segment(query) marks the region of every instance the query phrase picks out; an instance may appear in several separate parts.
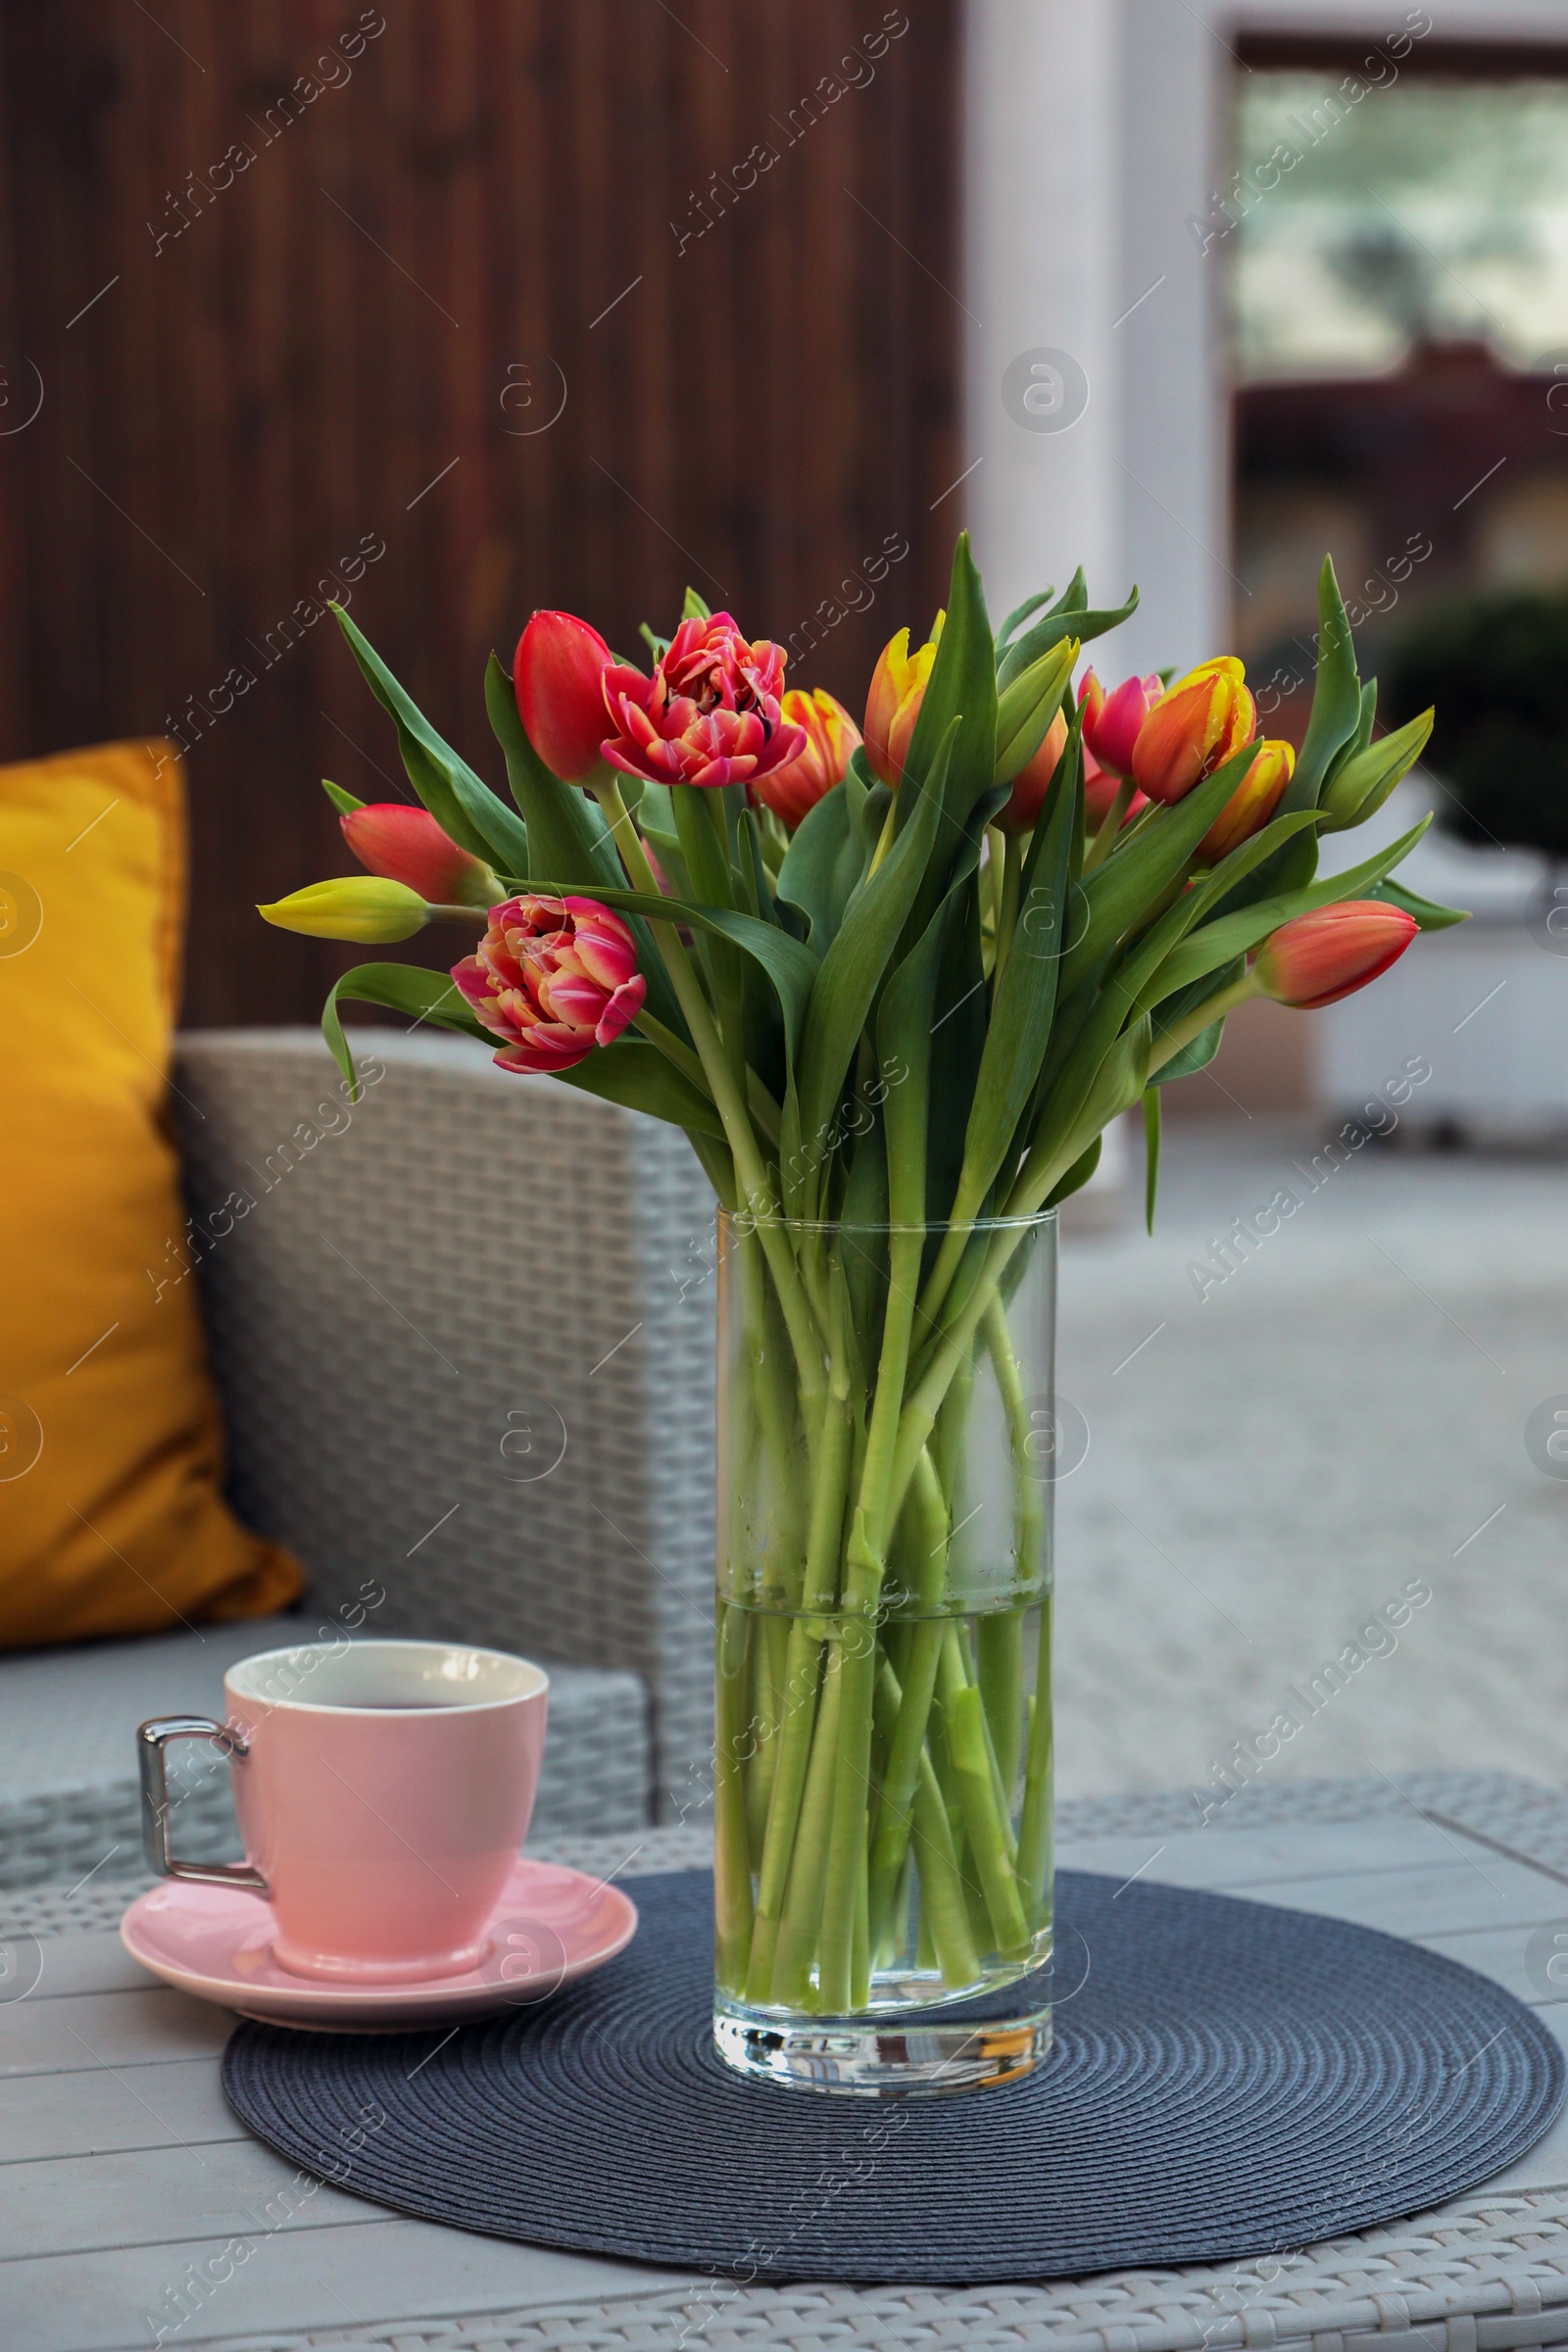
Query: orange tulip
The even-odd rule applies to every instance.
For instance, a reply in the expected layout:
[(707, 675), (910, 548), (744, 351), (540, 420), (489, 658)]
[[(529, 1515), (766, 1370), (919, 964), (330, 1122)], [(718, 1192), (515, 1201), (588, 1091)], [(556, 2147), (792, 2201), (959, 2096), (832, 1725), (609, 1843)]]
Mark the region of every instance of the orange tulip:
[(1149, 797), (1168, 805), (1176, 803), (1251, 739), (1256, 717), (1252, 698), (1245, 685), (1243, 664), (1237, 658), (1221, 657), (1200, 665), (1168, 688), (1145, 718), (1132, 748), (1132, 770), (1138, 785)]
[(1260, 747), (1245, 778), (1199, 846), (1197, 857), (1201, 863), (1213, 864), (1262, 828), (1272, 815), (1293, 774), (1296, 759), (1295, 749), (1288, 741), (1268, 739)]
[(781, 719), (805, 730), (805, 745), (792, 760), (752, 780), (753, 797), (765, 805), (792, 833), (818, 800), (842, 781), (854, 752), (862, 738), (848, 713), (832, 695), (820, 689), (810, 692), (791, 689), (781, 697)]
[(1037, 751), (1013, 780), (1010, 798), (990, 821), (1004, 832), (1025, 833), (1034, 830), (1045, 797), (1066, 744), (1068, 731), (1065, 715), (1058, 710)]
[(1329, 1004), (1364, 986), (1388, 969), (1407, 948), (1420, 927), (1409, 913), (1389, 903), (1371, 900), (1340, 902), (1291, 919), (1266, 941), (1254, 960), (1251, 973), (1260, 993), (1292, 1007), (1307, 1009)]
[(910, 656), (908, 628), (902, 629), (883, 649), (871, 680), (864, 720), (864, 746), (869, 763), (880, 780), (895, 789), (901, 781), (910, 742), (934, 662), (944, 615), (939, 612), (931, 639)]

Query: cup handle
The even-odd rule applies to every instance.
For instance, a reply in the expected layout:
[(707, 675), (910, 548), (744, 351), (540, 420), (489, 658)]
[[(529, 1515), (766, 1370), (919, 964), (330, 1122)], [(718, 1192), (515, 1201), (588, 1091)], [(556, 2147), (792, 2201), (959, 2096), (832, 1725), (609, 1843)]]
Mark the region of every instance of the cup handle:
[(243, 1738), (227, 1726), (207, 1718), (185, 1716), (144, 1721), (137, 1730), (144, 1854), (150, 1868), (164, 1877), (248, 1888), (269, 1896), (270, 1889), (263, 1874), (249, 1864), (197, 1863), (177, 1860), (170, 1851), (169, 1815), (165, 1747), (170, 1740), (190, 1738), (210, 1740), (231, 1764), (246, 1762), (249, 1750)]

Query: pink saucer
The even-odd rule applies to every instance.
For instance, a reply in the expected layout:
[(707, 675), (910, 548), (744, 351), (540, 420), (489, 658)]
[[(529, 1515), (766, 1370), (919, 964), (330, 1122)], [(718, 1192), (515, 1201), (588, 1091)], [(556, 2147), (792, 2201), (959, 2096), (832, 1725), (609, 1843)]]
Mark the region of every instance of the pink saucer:
[(273, 1917), (268, 1901), (251, 1891), (196, 1882), (167, 1881), (135, 1898), (121, 1923), (121, 1938), (133, 1958), (169, 1984), (260, 2021), (329, 2030), (386, 2031), (455, 2020), (531, 2003), (598, 1968), (623, 1949), (637, 1930), (637, 1907), (617, 1887), (570, 1869), (519, 1858), (489, 1925), (487, 1951), (473, 1969), (407, 1984), (325, 1983), (292, 1974), (272, 1958)]

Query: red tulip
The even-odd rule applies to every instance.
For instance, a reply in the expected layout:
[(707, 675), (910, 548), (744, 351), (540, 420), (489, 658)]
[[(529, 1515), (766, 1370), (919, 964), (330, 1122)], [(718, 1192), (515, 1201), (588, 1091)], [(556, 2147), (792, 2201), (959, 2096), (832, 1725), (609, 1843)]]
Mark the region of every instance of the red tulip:
[(1139, 786), (1152, 799), (1172, 805), (1250, 741), (1256, 717), (1253, 701), (1244, 682), (1243, 662), (1233, 657), (1221, 657), (1201, 664), (1177, 681), (1157, 700), (1139, 729), (1132, 752), (1132, 769)]
[(612, 664), (604, 674), (603, 693), (611, 717), (612, 738), (604, 744), (604, 757), (621, 771), (661, 785), (686, 783), (710, 789), (759, 778), (793, 760), (806, 743), (806, 730), (782, 718), (779, 700), (786, 656), (769, 640), (746, 641), (728, 612), (684, 620), (650, 680), (631, 665)]
[(369, 873), (403, 883), (429, 902), (488, 906), (498, 899), (501, 884), (489, 865), (453, 842), (427, 808), (401, 803), (363, 806), (340, 815), (341, 829), (350, 849)]
[(514, 656), (514, 680), (518, 708), (526, 733), (548, 767), (565, 782), (581, 783), (601, 764), (603, 742), (612, 730), (607, 717), (603, 679), (613, 659), (604, 639), (587, 623), (567, 612), (535, 612), (519, 639)]
[(1273, 813), (1293, 774), (1296, 758), (1295, 749), (1288, 741), (1272, 739), (1263, 742), (1240, 786), (1200, 844), (1196, 855), (1199, 860), (1211, 865), (1264, 827)]
[(1085, 745), (1102, 770), (1125, 782), (1133, 777), (1133, 749), (1145, 719), (1164, 691), (1157, 673), (1127, 678), (1106, 696), (1091, 666), (1079, 687), (1079, 701), (1084, 710), (1083, 730)]
[(509, 900), (491, 909), (489, 927), (475, 954), (452, 967), (452, 979), (482, 1024), (505, 1042), (506, 1050), (495, 1056), (497, 1067), (517, 1072), (558, 1072), (575, 1065), (595, 1048), (610, 1045), (642, 1006), (647, 984), (637, 968), (635, 941), (623, 918), (594, 901), (578, 897), (549, 898), (529, 895)]
[(1252, 965), (1252, 973), (1261, 993), (1291, 1007), (1309, 1009), (1325, 1005), (1360, 989), (1390, 967), (1407, 948), (1420, 927), (1411, 915), (1392, 904), (1374, 900), (1341, 902), (1290, 919), (1264, 943)]
[(841, 705), (823, 689), (809, 693), (796, 689), (783, 694), (780, 707), (783, 719), (803, 727), (806, 743), (797, 757), (754, 780), (752, 796), (769, 808), (792, 833), (818, 800), (842, 781), (854, 752), (861, 743), (860, 733)]

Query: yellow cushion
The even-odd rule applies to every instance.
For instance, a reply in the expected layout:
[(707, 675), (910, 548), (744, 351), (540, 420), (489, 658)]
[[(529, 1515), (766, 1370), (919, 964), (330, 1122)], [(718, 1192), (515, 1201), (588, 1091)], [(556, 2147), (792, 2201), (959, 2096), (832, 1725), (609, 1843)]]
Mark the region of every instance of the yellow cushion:
[(290, 1556), (238, 1525), (222, 1497), (222, 1434), (208, 1370), (195, 1277), (186, 1249), (177, 1158), (168, 1119), (169, 1072), (183, 943), (185, 854), (182, 771), (170, 744), (119, 744), (0, 768), (0, 1034), (4, 1040), (4, 1140), (0, 1170), (0, 1648), (173, 1629), (199, 1620), (270, 1614), (296, 1595), (304, 1580)]

